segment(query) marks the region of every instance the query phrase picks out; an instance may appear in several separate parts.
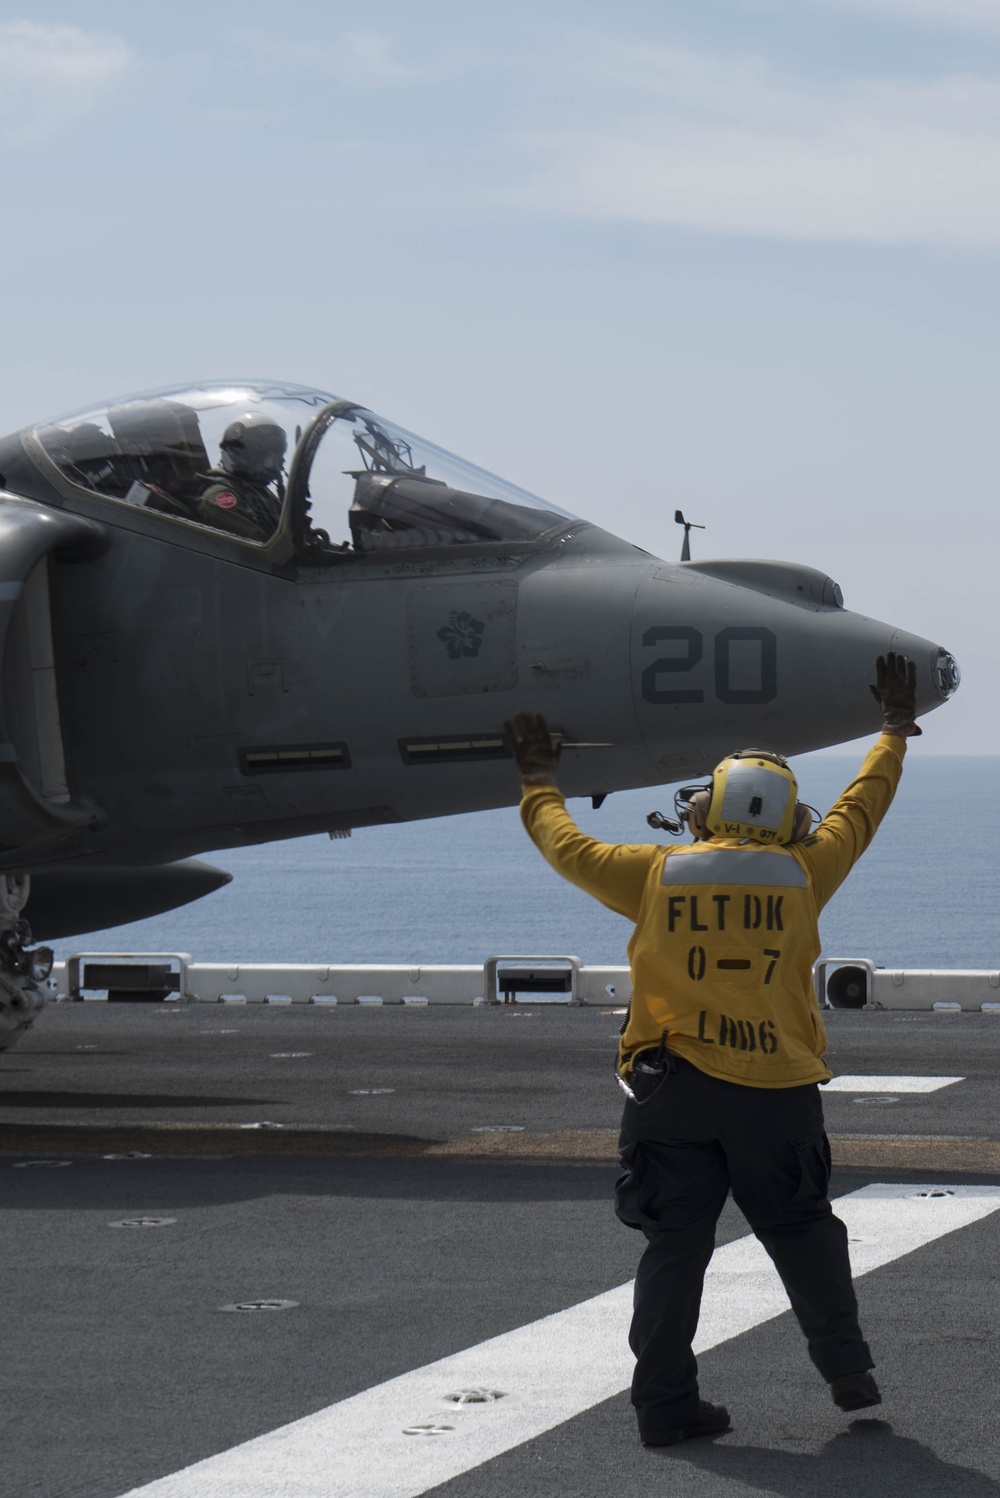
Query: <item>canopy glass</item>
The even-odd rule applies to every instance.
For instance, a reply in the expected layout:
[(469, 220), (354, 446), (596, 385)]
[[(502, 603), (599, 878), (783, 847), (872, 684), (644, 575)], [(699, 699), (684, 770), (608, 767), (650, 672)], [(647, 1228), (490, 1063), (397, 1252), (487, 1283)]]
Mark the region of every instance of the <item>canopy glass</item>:
[(266, 545), (279, 530), (286, 507), (291, 510), (291, 529), (303, 559), (334, 562), (350, 555), (528, 542), (564, 528), (574, 516), (412, 434), (365, 409), (321, 391), (294, 385), (220, 382), (153, 392), (96, 407), (35, 428), (34, 436), (71, 486), (229, 533), (255, 545)]

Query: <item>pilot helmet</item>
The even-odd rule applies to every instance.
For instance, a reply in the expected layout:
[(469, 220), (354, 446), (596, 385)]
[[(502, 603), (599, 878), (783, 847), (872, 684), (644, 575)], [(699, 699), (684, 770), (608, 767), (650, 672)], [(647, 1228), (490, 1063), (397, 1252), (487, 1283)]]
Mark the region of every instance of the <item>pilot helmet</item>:
[(748, 840), (767, 845), (781, 845), (800, 840), (810, 830), (812, 818), (811, 810), (797, 800), (798, 786), (794, 775), (784, 758), (770, 751), (750, 748), (732, 753), (715, 768), (710, 786), (693, 792), (688, 799), (687, 822), (695, 838), (704, 839), (715, 836)]
[(249, 478), (268, 485), (280, 476), (287, 444), (285, 431), (274, 419), (261, 412), (250, 412), (231, 422), (226, 428), (221, 441), (220, 467), (228, 473)]

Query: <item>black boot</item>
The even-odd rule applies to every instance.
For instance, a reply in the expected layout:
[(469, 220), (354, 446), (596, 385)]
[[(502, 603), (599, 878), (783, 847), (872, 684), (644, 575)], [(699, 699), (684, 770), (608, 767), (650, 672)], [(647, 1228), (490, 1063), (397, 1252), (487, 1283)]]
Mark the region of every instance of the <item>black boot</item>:
[(843, 1411), (850, 1412), (863, 1408), (880, 1404), (882, 1401), (880, 1391), (870, 1371), (861, 1371), (845, 1375), (831, 1381), (830, 1388), (834, 1403)]
[(691, 1438), (721, 1434), (732, 1428), (727, 1408), (701, 1401), (698, 1414), (693, 1420), (683, 1425), (661, 1429), (640, 1429), (639, 1436), (642, 1445), (648, 1447), (670, 1446)]

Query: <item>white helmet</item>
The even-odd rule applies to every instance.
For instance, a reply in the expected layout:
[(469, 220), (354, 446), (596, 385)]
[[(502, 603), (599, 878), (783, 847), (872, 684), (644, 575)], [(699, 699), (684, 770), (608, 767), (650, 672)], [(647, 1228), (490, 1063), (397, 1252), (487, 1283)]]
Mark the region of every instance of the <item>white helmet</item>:
[(720, 836), (780, 845), (801, 840), (811, 829), (813, 810), (797, 800), (797, 782), (785, 759), (769, 750), (746, 749), (731, 754), (716, 767), (711, 784), (705, 787), (688, 787), (677, 794), (675, 801), (697, 840)]
[(231, 422), (226, 428), (221, 441), (220, 467), (227, 473), (246, 477), (266, 485), (275, 481), (281, 475), (287, 443), (285, 431), (274, 419), (262, 412), (250, 412)]

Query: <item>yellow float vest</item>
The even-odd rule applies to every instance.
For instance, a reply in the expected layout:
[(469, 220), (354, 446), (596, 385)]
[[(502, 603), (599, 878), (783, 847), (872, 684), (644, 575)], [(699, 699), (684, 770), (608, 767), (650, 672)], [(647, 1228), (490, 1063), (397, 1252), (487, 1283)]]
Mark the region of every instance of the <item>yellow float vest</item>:
[(790, 851), (718, 839), (671, 851), (652, 860), (630, 952), (633, 982), (633, 1010), (622, 1041), (621, 1064), (627, 1071), (633, 1054), (666, 1031), (669, 1049), (716, 1076), (751, 1085), (788, 1086), (828, 1079), (830, 1074), (822, 1060), (827, 1041), (812, 988), (811, 969), (819, 953), (818, 912), (806, 871)]
[(556, 785), (525, 785), (520, 809), (527, 831), (550, 864), (566, 878), (636, 924), (628, 949), (632, 978), (632, 997), (619, 1055), (620, 1071), (627, 1077), (637, 1053), (665, 1041), (669, 1049), (709, 1074), (744, 1085), (783, 1088), (828, 1080), (831, 1075), (823, 1060), (827, 1042), (812, 984), (812, 965), (821, 952), (817, 916), (870, 842), (892, 800), (901, 771), (906, 740), (884, 733), (868, 754), (860, 771), (810, 837), (792, 847), (768, 847), (721, 838), (677, 848), (605, 844), (586, 836), (574, 825)]

